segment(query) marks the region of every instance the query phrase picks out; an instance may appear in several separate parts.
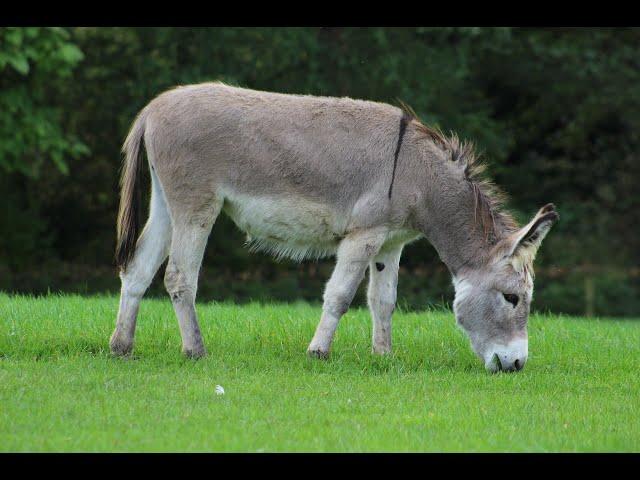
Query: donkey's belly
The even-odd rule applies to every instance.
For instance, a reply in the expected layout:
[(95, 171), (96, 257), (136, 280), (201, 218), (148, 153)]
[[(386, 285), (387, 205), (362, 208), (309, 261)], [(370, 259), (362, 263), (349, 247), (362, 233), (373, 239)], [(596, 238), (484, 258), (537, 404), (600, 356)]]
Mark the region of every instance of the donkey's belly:
[(251, 250), (261, 250), (269, 252), (279, 258), (288, 257), (297, 260), (308, 258), (321, 258), (335, 253), (340, 239), (346, 227), (347, 218), (342, 219), (326, 205), (299, 198), (269, 197), (268, 196), (252, 197), (246, 195), (232, 194), (225, 196), (224, 210), (241, 230), (247, 233), (247, 241), (250, 245)]

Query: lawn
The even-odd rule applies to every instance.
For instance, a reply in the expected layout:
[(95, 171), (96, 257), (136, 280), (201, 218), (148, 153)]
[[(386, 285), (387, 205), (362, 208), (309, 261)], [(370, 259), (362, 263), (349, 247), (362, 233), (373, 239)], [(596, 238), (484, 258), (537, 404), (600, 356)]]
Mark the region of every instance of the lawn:
[[(394, 318), (394, 355), (380, 359), (370, 354), (370, 319), (366, 309), (353, 309), (341, 321), (331, 359), (324, 361), (310, 359), (304, 354), (320, 314), (320, 307), (302, 303), (269, 305), (198, 304), (200, 321), (209, 355), (198, 362), (181, 358), (178, 327), (169, 300), (144, 300), (140, 312), (134, 357), (129, 359), (111, 358), (107, 347), (117, 309), (117, 297), (50, 296), (37, 298), (0, 294), (0, 451), (572, 451), (640, 451), (640, 321), (535, 315), (530, 320), (530, 356), (524, 372), (487, 375), (449, 311), (397, 313)], [(225, 395), (216, 395), (216, 384), (224, 387)]]

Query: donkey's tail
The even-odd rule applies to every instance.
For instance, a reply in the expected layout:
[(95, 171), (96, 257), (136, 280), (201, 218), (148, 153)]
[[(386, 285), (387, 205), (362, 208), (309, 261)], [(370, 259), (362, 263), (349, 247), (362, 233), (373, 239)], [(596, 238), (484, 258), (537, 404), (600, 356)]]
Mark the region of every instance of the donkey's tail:
[(142, 174), (142, 153), (141, 148), (144, 138), (146, 119), (146, 111), (142, 110), (138, 115), (131, 128), (122, 147), (122, 151), (125, 156), (123, 163), (120, 185), (120, 202), (117, 223), (117, 244), (115, 254), (115, 263), (122, 271), (126, 270), (127, 265), (133, 257), (140, 229), (141, 217), (140, 213), (142, 200), (140, 182)]

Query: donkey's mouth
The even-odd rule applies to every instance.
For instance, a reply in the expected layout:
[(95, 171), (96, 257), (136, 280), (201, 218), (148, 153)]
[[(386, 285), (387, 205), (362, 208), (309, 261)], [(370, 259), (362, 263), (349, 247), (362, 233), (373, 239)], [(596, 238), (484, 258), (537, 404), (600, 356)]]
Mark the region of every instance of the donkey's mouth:
[(485, 363), (485, 369), (490, 373), (496, 373), (502, 370), (502, 365), (500, 361), (499, 357), (497, 353), (494, 353), (491, 357), (489, 361)]
[(505, 372), (516, 372), (522, 370), (526, 361), (527, 360), (523, 361), (519, 359), (515, 359), (510, 365), (510, 363), (504, 364), (500, 359), (498, 353), (494, 353), (489, 361), (485, 365), (486, 370), (490, 373)]

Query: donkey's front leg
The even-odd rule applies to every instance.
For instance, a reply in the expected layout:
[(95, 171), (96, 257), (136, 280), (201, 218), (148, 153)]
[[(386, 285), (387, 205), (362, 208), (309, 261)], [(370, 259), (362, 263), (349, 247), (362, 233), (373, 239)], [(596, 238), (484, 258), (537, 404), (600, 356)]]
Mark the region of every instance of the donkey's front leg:
[(348, 309), (363, 278), (369, 262), (378, 252), (386, 237), (386, 232), (378, 230), (371, 230), (352, 234), (344, 238), (338, 248), (336, 266), (325, 288), (322, 317), (307, 351), (309, 355), (320, 358), (324, 358), (328, 356), (335, 331), (341, 317)]
[(391, 318), (396, 305), (399, 263), (402, 250), (401, 246), (390, 251), (379, 254), (371, 263), (369, 270), (368, 304), (371, 312), (373, 324), (372, 347), (373, 353), (380, 354), (386, 354), (391, 352), (392, 343), (391, 336)]

